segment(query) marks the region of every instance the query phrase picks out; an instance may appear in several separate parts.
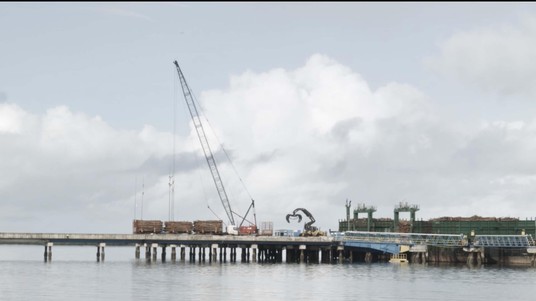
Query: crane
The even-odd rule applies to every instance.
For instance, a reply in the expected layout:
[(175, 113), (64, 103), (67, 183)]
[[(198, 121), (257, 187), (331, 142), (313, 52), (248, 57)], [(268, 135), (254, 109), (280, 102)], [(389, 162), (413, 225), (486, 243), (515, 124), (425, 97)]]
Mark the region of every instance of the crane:
[[(175, 59), (174, 64), (177, 70), (186, 103), (201, 145), (204, 154), (217, 190), (219, 197), (224, 208), (229, 221), (227, 232), (230, 234), (238, 234), (236, 225), (230, 203), (225, 189), (215, 160), (204, 130), (197, 107), (194, 100), (191, 89), (188, 85), (180, 67), (177, 61)], [(254, 202), (252, 199), (252, 204), (248, 210), (248, 213), (252, 205), (254, 209)], [(241, 226), (245, 219), (245, 215), (240, 225)]]

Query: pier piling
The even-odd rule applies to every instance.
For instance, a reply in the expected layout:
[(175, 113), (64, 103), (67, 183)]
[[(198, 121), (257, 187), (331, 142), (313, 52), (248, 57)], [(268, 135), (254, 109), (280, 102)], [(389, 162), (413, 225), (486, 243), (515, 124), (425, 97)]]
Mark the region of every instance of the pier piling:
[(257, 244), (253, 244), (251, 245), (252, 253), (252, 260), (253, 262), (257, 262), (257, 254), (258, 246)]
[(337, 247), (338, 253), (338, 261), (339, 263), (343, 263), (344, 259), (344, 246), (339, 246)]
[(151, 258), (151, 248), (150, 244), (146, 243), (145, 246), (145, 258), (146, 260), (150, 260)]
[(212, 244), (211, 247), (212, 250), (211, 255), (212, 256), (211, 260), (215, 262), (217, 261), (217, 256), (218, 244)]
[(97, 258), (97, 262), (104, 261), (105, 257), (105, 243), (99, 243), (97, 246), (97, 252), (96, 256)]
[(181, 261), (185, 261), (186, 248), (185, 245), (180, 245), (180, 259)]
[(138, 259), (140, 258), (140, 244), (135, 244), (135, 258)]
[(157, 259), (158, 244), (157, 243), (153, 243), (151, 246), (152, 250), (152, 260), (154, 261), (158, 260)]
[(47, 262), (52, 260), (52, 249), (53, 243), (49, 242), (48, 241), (45, 245), (44, 257), (44, 261)]
[(176, 248), (177, 246), (173, 244), (171, 246), (170, 244), (171, 252), (171, 258), (172, 262), (175, 262), (176, 260)]

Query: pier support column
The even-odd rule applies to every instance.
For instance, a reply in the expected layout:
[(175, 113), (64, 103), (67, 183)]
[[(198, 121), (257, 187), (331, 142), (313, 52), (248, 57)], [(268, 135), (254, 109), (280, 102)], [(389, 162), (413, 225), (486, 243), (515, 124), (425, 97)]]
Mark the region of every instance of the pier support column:
[(476, 264), (479, 265), (482, 263), (482, 257), (484, 253), (484, 248), (477, 248), (471, 247), (473, 248), (464, 248), (464, 252), (465, 250), (468, 254), (467, 255), (467, 264), (470, 265)]
[(252, 262), (257, 262), (257, 254), (258, 246), (257, 244), (253, 244), (251, 245), (252, 253)]
[(195, 246), (189, 246), (190, 254), (190, 262), (195, 262), (195, 248), (196, 250)]
[(180, 245), (180, 259), (181, 261), (185, 261), (186, 246), (184, 245)]
[(161, 248), (162, 249), (161, 258), (162, 262), (165, 262), (166, 260), (166, 254), (167, 256), (166, 251), (167, 245), (162, 245)]
[(467, 260), (466, 261), (467, 265), (472, 265), (473, 263), (473, 257), (474, 253), (473, 252), (469, 252), (467, 256)]
[(330, 247), (323, 251), (323, 255), (322, 255), (324, 264), (325, 263), (329, 263), (328, 264), (332, 263), (332, 248)]
[(138, 259), (140, 258), (140, 244), (136, 244), (135, 247), (135, 258)]
[(365, 262), (367, 263), (371, 263), (372, 261), (372, 253), (370, 252), (366, 252), (365, 257)]
[(152, 260), (155, 261), (157, 260), (157, 255), (158, 245), (157, 243), (153, 243), (151, 246), (152, 250)]
[(338, 253), (338, 261), (339, 263), (343, 263), (344, 259), (344, 246), (339, 246), (337, 247)]
[(176, 260), (176, 248), (177, 246), (172, 244), (171, 246), (170, 244), (171, 252), (171, 259), (174, 263)]
[(286, 262), (289, 263), (296, 263), (297, 261), (296, 255), (296, 251), (294, 247), (294, 246), (289, 245), (287, 246), (286, 247)]
[(151, 258), (151, 245), (146, 243), (145, 246), (145, 258), (146, 260), (150, 260)]
[(240, 246), (241, 252), (241, 262), (243, 263), (247, 261), (246, 259), (247, 251), (246, 246)]
[(105, 243), (99, 243), (97, 246), (97, 262), (102, 261), (104, 261), (105, 257)]
[(52, 248), (53, 244), (52, 242), (48, 242), (45, 244), (44, 257), (44, 261), (47, 262), (52, 260)]
[(212, 251), (212, 261), (216, 262), (217, 260), (217, 253), (218, 253), (217, 251), (219, 246), (217, 245), (219, 244), (213, 244), (211, 245)]
[(299, 258), (300, 263), (305, 263), (305, 254), (304, 254), (306, 249), (306, 245), (301, 245), (299, 246), (300, 254), (300, 260)]

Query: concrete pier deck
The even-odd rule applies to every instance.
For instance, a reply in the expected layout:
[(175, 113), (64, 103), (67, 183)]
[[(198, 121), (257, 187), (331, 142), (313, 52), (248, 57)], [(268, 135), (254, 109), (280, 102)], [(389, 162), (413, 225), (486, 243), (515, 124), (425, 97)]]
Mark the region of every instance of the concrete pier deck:
[(91, 234), (69, 233), (0, 233), (0, 244), (37, 245), (45, 246), (44, 257), (46, 261), (51, 261), (53, 246), (97, 246), (97, 261), (104, 261), (105, 247), (112, 246), (135, 246), (135, 258), (141, 258), (141, 248), (145, 248), (145, 259), (157, 260), (159, 248), (163, 262), (170, 250), (171, 260), (185, 260), (189, 256), (189, 261), (217, 261), (224, 262), (228, 259), (232, 262), (237, 262), (238, 253), (241, 257), (241, 262), (268, 262), (325, 263), (362, 261), (367, 262), (388, 260), (390, 255), (408, 251), (411, 256), (410, 262), (438, 262), (517, 263), (535, 266), (536, 260), (536, 248), (530, 235), (516, 235), (474, 236), (469, 244), (469, 240), (461, 234), (453, 235), (406, 233), (385, 233), (348, 231), (344, 235), (313, 237), (257, 236), (183, 234)]
[(48, 242), (52, 242), (56, 245), (94, 245), (100, 243), (105, 243), (109, 246), (120, 246), (142, 244), (146, 243), (169, 244), (196, 245), (206, 244), (243, 245), (253, 244), (270, 245), (292, 245), (297, 246), (301, 245), (322, 246), (326, 247), (340, 244), (332, 237), (288, 237), (266, 236), (243, 236), (221, 235), (159, 234), (88, 234), (66, 233), (0, 233), (0, 244), (27, 244), (42, 245)]

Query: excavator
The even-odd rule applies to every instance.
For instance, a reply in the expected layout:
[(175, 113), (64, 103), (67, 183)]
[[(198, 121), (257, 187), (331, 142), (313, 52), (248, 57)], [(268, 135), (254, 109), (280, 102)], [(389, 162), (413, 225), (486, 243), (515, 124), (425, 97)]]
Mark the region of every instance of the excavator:
[(299, 235), (302, 236), (326, 236), (325, 232), (321, 231), (316, 227), (311, 225), (316, 221), (313, 216), (307, 209), (303, 208), (297, 208), (291, 213), (293, 214), (287, 214), (286, 217), (287, 222), (290, 223), (290, 219), (298, 219), (298, 224), (302, 219), (302, 215), (298, 213), (300, 211), (307, 216), (310, 220), (310, 221), (304, 224), (304, 231)]

